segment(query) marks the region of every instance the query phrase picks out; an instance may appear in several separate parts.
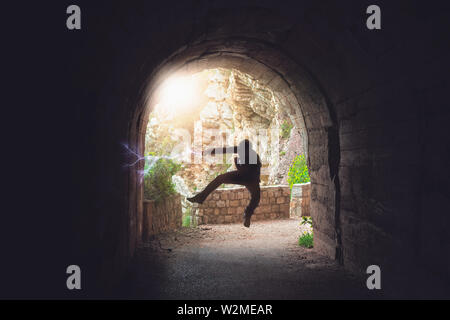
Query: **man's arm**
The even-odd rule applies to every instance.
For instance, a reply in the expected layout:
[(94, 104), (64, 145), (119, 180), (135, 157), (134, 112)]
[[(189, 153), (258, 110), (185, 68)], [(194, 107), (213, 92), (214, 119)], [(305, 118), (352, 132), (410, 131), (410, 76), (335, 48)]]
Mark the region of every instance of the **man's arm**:
[(233, 146), (233, 147), (213, 148), (211, 148), (204, 151), (204, 155), (208, 155), (209, 154), (213, 155), (218, 154), (233, 153), (237, 153), (237, 146)]

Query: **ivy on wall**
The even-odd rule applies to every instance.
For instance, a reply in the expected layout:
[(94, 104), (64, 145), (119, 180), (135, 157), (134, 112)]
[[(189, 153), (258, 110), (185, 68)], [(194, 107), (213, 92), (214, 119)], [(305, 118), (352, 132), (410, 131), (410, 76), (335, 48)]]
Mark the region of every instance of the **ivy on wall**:
[(288, 178), (287, 180), (291, 189), (294, 184), (298, 184), (310, 182), (310, 178), (308, 170), (306, 163), (306, 160), (304, 155), (297, 155), (294, 159), (288, 173)]

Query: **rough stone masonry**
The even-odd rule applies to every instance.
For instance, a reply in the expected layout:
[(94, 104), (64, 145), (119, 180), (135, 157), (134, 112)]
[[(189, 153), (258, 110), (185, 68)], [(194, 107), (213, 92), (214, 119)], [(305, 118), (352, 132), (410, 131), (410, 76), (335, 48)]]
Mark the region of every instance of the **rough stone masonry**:
[(310, 210), (310, 201), (311, 189), (311, 185), (308, 181), (308, 183), (298, 184), (294, 184), (292, 188), (292, 194), (290, 204), (290, 217), (302, 217), (311, 215)]
[[(234, 187), (236, 188), (217, 189), (211, 194), (203, 204), (195, 206), (193, 213), (197, 220), (198, 225), (199, 224), (241, 223), (244, 211), (250, 200), (250, 195), (245, 187)], [(289, 186), (278, 185), (274, 186), (265, 186), (261, 187), (261, 200), (252, 217), (252, 221), (263, 220), (278, 219), (289, 218), (290, 204), (290, 190)]]
[(152, 236), (160, 233), (174, 230), (181, 227), (182, 221), (181, 197), (178, 193), (159, 202), (152, 200), (144, 200), (143, 222), (142, 233), (143, 241), (147, 241)]

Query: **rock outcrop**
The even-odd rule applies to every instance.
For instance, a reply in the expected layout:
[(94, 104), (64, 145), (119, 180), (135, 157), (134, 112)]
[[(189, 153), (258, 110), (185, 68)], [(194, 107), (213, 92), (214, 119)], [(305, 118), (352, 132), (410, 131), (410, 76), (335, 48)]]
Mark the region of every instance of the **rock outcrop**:
[[(177, 187), (177, 191), (184, 195), (190, 195), (204, 188), (209, 181), (219, 174), (234, 169), (233, 156), (225, 157), (217, 156), (213, 159), (207, 159), (198, 163), (194, 162), (206, 148), (238, 144), (243, 138), (249, 138), (253, 143), (263, 162), (262, 177), (262, 185), (284, 183), (290, 163), (302, 146), (292, 144), (302, 144), (298, 136), (299, 129), (293, 123), (289, 115), (280, 111), (289, 109), (280, 107), (280, 103), (273, 91), (248, 75), (237, 70), (220, 68), (203, 71), (195, 76), (202, 85), (201, 91), (205, 97), (198, 100), (205, 104), (194, 109), (188, 121), (194, 122), (189, 124), (184, 121), (183, 126), (184, 132), (193, 138), (187, 141), (180, 147), (180, 137), (177, 132), (183, 119), (166, 118), (157, 112), (151, 114), (147, 131), (146, 153), (165, 153), (182, 162), (183, 166), (174, 181)], [(286, 136), (280, 136), (280, 128), (283, 123), (294, 125), (293, 133)]]

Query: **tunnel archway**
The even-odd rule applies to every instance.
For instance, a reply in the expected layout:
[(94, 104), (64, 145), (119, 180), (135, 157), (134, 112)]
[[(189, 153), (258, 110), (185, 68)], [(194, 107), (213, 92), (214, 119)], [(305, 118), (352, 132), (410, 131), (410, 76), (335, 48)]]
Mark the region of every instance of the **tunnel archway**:
[(80, 37), (63, 37), (69, 55), (61, 69), (70, 71), (70, 80), (60, 82), (68, 85), (63, 104), (76, 113), (72, 119), (74, 139), (79, 147), (73, 161), (77, 176), (73, 183), (82, 200), (71, 216), (74, 228), (70, 241), (72, 261), (88, 266), (100, 288), (109, 288), (111, 278), (123, 275), (133, 256), (138, 242), (140, 194), (133, 171), (126, 165), (137, 160), (135, 154), (124, 151), (123, 144), (128, 143), (133, 150), (141, 150), (145, 119), (146, 88), (157, 87), (157, 74), (183, 67), (192, 68), (202, 63), (218, 61), (223, 58), (251, 71), (278, 75), (270, 84), (285, 83), (302, 109), (308, 131), (309, 163), (315, 173), (314, 205), (327, 215), (314, 217), (317, 225), (324, 221), (324, 235), (328, 229), (328, 255), (336, 256), (332, 249), (340, 248), (345, 266), (364, 275), (368, 265), (377, 264), (391, 280), (400, 275), (408, 282), (418, 274), (436, 282), (449, 281), (450, 260), (441, 252), (448, 252), (448, 198), (443, 188), (448, 180), (446, 125), (448, 110), (445, 105), (448, 80), (443, 66), (447, 62), (448, 40), (436, 30), (444, 30), (449, 18), (439, 6), (431, 8), (408, 2), (383, 2), (384, 30), (369, 31), (365, 23), (367, 3), (354, 1), (346, 3), (333, 1), (291, 1), (285, 5), (269, 1), (224, 1), (160, 2), (139, 1), (131, 7), (128, 3), (84, 4), (91, 17)]
[(112, 276), (122, 275), (134, 254), (138, 240), (140, 195), (134, 174), (126, 164), (136, 161), (135, 154), (124, 151), (123, 144), (128, 143), (133, 150), (142, 150), (147, 88), (157, 88), (157, 75), (184, 67), (193, 68), (197, 65), (226, 60), (255, 73), (279, 75), (267, 80), (274, 87), (285, 83), (302, 110), (308, 132), (310, 166), (316, 172), (313, 202), (325, 216), (315, 215), (316, 226), (323, 222), (327, 255), (336, 256), (336, 247), (346, 267), (364, 275), (368, 265), (377, 264), (393, 280), (399, 275), (406, 279), (418, 270), (438, 282), (449, 279), (449, 260), (441, 254), (448, 251), (448, 201), (442, 187), (447, 182), (445, 131), (448, 112), (444, 106), (447, 78), (442, 65), (446, 62), (447, 40), (437, 32), (449, 21), (442, 10), (400, 2), (382, 4), (390, 15), (385, 21), (386, 31), (368, 31), (365, 24), (365, 2), (293, 1), (283, 7), (276, 2), (241, 1), (159, 2), (138, 1), (139, 5), (113, 4), (88, 4), (91, 17), (102, 17), (90, 21), (86, 37), (70, 38), (70, 69), (75, 71), (65, 103), (82, 112), (73, 127), (82, 128), (79, 157), (75, 164), (82, 174), (74, 185), (83, 186), (83, 202), (79, 210), (74, 210), (73, 261), (82, 261), (97, 275), (99, 286), (106, 289)]
[[(281, 51), (267, 43), (257, 39), (227, 38), (225, 39), (203, 41), (193, 46), (180, 49), (162, 63), (148, 78), (133, 119), (133, 125), (130, 129), (130, 144), (139, 155), (144, 153), (145, 130), (148, 118), (154, 104), (154, 98), (162, 83), (169, 75), (181, 72), (192, 74), (206, 69), (219, 68), (233, 68), (250, 75), (271, 89), (277, 97), (288, 110), (306, 129), (307, 137), (308, 162), (310, 171), (312, 195), (311, 202), (311, 213), (315, 229), (315, 250), (323, 254), (342, 262), (339, 215), (339, 182), (337, 174), (339, 162), (339, 141), (336, 123), (327, 103), (327, 98), (308, 71), (294, 62)], [(138, 169), (130, 172), (130, 195), (132, 195), (129, 212), (130, 222), (130, 251), (140, 242), (142, 232), (143, 190), (136, 172), (144, 168), (141, 162)]]

